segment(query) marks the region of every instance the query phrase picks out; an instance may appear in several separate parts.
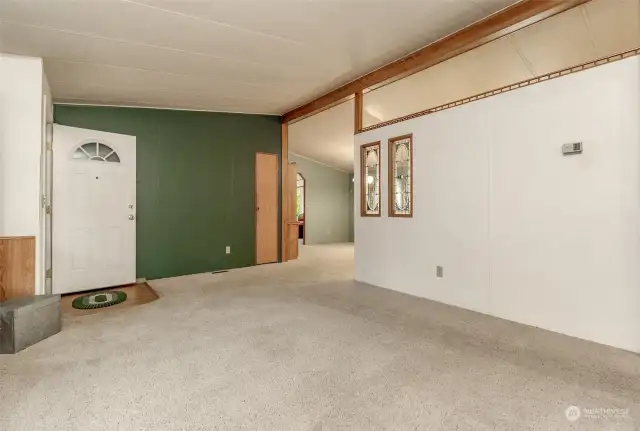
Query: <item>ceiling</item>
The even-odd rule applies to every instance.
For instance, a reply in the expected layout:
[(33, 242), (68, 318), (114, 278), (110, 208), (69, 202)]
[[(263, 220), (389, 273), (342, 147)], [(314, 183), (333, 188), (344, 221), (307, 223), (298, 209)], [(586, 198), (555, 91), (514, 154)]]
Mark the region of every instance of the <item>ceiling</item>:
[(321, 112), (298, 122), (288, 125), (288, 141), (289, 151), (347, 172), (353, 172), (354, 151), (353, 147), (355, 104), (353, 99)]
[[(640, 47), (640, 0), (595, 0), (552, 17), (396, 82), (364, 94), (363, 101), (363, 123), (365, 127), (454, 101), (551, 72), (628, 50)], [(289, 148), (293, 151), (349, 172), (353, 172), (353, 100), (293, 124), (289, 126)]]
[[(341, 104), (289, 125), (288, 130), (288, 144), (290, 152), (300, 155), (345, 172), (353, 172), (354, 148), (353, 150), (355, 103), (352, 99)], [(376, 123), (379, 121), (366, 112), (362, 112), (364, 123)]]
[(60, 102), (160, 107), (235, 112), (281, 114), (291, 109), (507, 6), (516, 0), (58, 0), (0, 0), (0, 52), (43, 57), (54, 100)]
[[(42, 57), (55, 101), (64, 103), (97, 104), (273, 114), (281, 114), (515, 2), (511, 0), (0, 0), (0, 52)], [(375, 124), (565, 67), (640, 46), (640, 0), (596, 0), (526, 28), (416, 74), (364, 95), (364, 126)], [(290, 125), (288, 146), (293, 152), (346, 171), (353, 171), (353, 100)]]
[(579, 7), (574, 8), (480, 47), (399, 81), (365, 94), (363, 100), (363, 108), (367, 115), (362, 119), (365, 127), (454, 101), (610, 55), (640, 47), (640, 0), (594, 0)]

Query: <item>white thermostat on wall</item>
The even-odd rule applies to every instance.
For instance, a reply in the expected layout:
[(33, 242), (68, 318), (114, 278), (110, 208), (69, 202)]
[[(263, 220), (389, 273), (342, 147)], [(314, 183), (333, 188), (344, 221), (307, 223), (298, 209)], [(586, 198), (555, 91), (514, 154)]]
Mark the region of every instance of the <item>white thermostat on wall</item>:
[(577, 143), (573, 143), (563, 144), (562, 147), (562, 154), (565, 155), (570, 155), (581, 154), (583, 151), (582, 141)]

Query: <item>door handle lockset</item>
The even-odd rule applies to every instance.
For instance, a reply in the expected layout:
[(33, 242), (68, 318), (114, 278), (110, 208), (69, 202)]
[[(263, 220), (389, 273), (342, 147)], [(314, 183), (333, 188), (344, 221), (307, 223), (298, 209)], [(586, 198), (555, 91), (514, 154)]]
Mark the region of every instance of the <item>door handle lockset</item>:
[(135, 218), (136, 217), (132, 214), (131, 213), (128, 217), (129, 220), (134, 220)]

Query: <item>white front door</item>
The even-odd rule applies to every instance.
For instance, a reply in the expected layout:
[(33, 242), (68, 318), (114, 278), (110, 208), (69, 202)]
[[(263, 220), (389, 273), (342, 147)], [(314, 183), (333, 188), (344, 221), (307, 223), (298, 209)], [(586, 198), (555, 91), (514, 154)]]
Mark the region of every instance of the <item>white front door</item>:
[(136, 137), (64, 126), (54, 125), (53, 139), (52, 278), (53, 293), (66, 293), (134, 283), (136, 278), (135, 268), (136, 260)]

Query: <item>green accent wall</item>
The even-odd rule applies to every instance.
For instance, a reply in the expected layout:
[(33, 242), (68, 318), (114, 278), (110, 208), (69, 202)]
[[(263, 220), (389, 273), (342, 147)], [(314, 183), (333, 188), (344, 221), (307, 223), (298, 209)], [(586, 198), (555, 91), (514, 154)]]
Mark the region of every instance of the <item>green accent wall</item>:
[[(281, 161), (281, 129), (279, 116), (272, 116), (133, 108), (54, 105), (54, 119), (57, 124), (137, 136), (137, 276), (153, 279), (255, 265), (255, 152), (275, 153)], [(225, 246), (231, 246), (231, 255), (225, 253)]]

